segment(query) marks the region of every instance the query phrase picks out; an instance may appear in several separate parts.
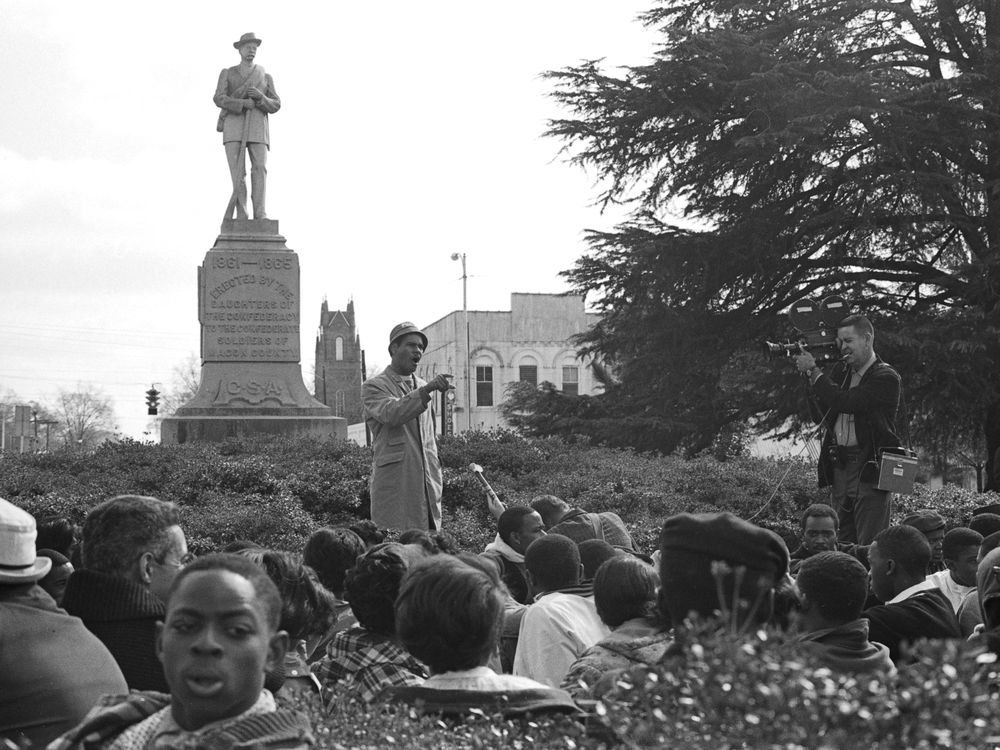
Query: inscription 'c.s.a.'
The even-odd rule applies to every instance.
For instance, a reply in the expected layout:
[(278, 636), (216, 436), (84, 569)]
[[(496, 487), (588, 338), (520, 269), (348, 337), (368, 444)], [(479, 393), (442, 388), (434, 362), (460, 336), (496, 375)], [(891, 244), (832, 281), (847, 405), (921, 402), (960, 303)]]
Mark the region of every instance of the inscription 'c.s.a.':
[(231, 380), (226, 383), (226, 391), (229, 395), (234, 397), (241, 396), (251, 400), (271, 397), (280, 398), (283, 391), (281, 385), (273, 381), (262, 382), (255, 380), (251, 380), (243, 382), (236, 380)]
[(264, 270), (291, 270), (295, 267), (292, 257), (279, 257), (263, 256), (256, 260), (250, 260), (234, 256), (218, 256), (213, 259), (212, 264), (215, 268), (222, 269), (237, 270), (244, 266), (250, 266)]

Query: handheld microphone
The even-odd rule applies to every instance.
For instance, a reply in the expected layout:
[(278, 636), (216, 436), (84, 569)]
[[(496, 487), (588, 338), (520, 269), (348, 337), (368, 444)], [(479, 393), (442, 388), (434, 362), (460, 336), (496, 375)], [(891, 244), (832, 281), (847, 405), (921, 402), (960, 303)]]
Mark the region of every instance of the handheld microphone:
[(470, 463), (469, 469), (474, 475), (486, 491), (493, 493), (495, 492), (486, 479), (483, 474), (483, 468), (479, 465), (475, 463)]

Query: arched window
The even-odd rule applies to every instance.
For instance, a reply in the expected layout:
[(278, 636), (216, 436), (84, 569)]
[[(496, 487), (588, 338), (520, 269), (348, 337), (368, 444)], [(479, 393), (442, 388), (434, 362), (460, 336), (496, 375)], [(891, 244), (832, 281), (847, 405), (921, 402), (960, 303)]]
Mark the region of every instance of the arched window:
[(344, 359), (343, 351), (343, 347), (344, 341), (343, 337), (338, 336), (335, 340), (335, 360), (340, 361)]
[(334, 405), (334, 415), (338, 417), (344, 417), (346, 412), (345, 395), (341, 389), (335, 392)]

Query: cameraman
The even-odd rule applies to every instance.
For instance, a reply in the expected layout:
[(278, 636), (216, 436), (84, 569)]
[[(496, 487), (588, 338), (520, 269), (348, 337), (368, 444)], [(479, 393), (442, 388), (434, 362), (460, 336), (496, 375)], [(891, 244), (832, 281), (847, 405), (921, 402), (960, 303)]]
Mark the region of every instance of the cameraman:
[(820, 408), (813, 418), (823, 420), (826, 426), (818, 468), (819, 487), (832, 486), (832, 504), (839, 516), (839, 541), (868, 545), (881, 530), (890, 526), (891, 494), (876, 488), (879, 449), (901, 445), (894, 424), (900, 397), (900, 375), (873, 352), (874, 329), (870, 321), (862, 315), (850, 315), (839, 323), (837, 333), (842, 359), (834, 365), (829, 375), (822, 373), (811, 353), (804, 352), (795, 357), (796, 367), (810, 380), (811, 406)]

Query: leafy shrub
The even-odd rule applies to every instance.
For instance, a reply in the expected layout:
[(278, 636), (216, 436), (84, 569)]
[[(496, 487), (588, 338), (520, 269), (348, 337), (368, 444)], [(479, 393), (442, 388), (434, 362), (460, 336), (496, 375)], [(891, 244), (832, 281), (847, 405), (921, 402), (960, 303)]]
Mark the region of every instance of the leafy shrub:
[(720, 747), (855, 748), (984, 747), (994, 742), (996, 701), (991, 692), (998, 675), (994, 656), (952, 641), (921, 644), (914, 652), (915, 662), (892, 677), (853, 676), (818, 667), (790, 636), (774, 631), (762, 631), (749, 638), (728, 633), (697, 633), (680, 644), (678, 656), (658, 668), (635, 670), (619, 680), (618, 690), (597, 709), (597, 721), (604, 737), (641, 747), (716, 748)]
[(223, 443), (164, 446), (127, 440), (120, 443), (107, 443), (90, 455), (66, 454), (5, 455), (0, 462), (0, 494), (34, 513), (59, 512), (80, 522), (91, 507), (113, 496), (123, 494), (149, 494), (179, 503), (189, 544), (197, 553), (217, 548), (239, 537), (283, 549), (300, 549), (307, 535), (320, 524), (354, 521), (360, 514), (371, 459), (369, 450), (347, 442), (257, 437), (241, 441), (231, 440)]
[(982, 494), (956, 485), (946, 485), (933, 490), (922, 484), (916, 484), (913, 494), (899, 498), (895, 508), (895, 514), (900, 518), (913, 511), (931, 507), (945, 517), (947, 527), (963, 526), (967, 525), (975, 508), (1000, 500), (994, 492)]
[(493, 430), (488, 432), (474, 431), (444, 438), (439, 444), (439, 456), (443, 464), (455, 468), (467, 468), (470, 463), (477, 463), (514, 478), (532, 472), (544, 466), (549, 457), (549, 446), (560, 446), (559, 441), (531, 440), (509, 430)]
[[(164, 446), (127, 440), (103, 445), (93, 453), (7, 454), (0, 458), (0, 495), (35, 512), (60, 512), (79, 522), (95, 504), (120, 493), (150, 494), (180, 504), (186, 524), (201, 550), (256, 533), (281, 548), (298, 549), (308, 534), (320, 524), (346, 524), (368, 514), (371, 450), (344, 441), (278, 438), (263, 436), (221, 443)], [(814, 464), (798, 459), (758, 459), (740, 455), (721, 462), (708, 453), (692, 458), (645, 455), (631, 450), (589, 446), (554, 438), (530, 440), (509, 431), (467, 433), (440, 441), (444, 480), (444, 524), (465, 549), (480, 550), (495, 534), (495, 523), (487, 511), (482, 490), (468, 468), (472, 462), (482, 465), (486, 476), (505, 502), (525, 504), (539, 494), (554, 494), (587, 511), (612, 511), (622, 516), (641, 549), (654, 550), (662, 522), (674, 513), (727, 510), (780, 533), (792, 547), (797, 543), (800, 512), (812, 502), (828, 502), (829, 492), (816, 488)], [(938, 508), (951, 525), (966, 524), (973, 508), (996, 499), (949, 485), (934, 491), (918, 484), (913, 495), (896, 499), (894, 519), (916, 508)]]
[(212, 504), (194, 510), (189, 506), (182, 506), (182, 523), (190, 550), (196, 554), (202, 554), (216, 550), (237, 539), (249, 540), (268, 548), (301, 551), (307, 536), (317, 525), (313, 518), (303, 509), (297, 499), (287, 494), (266, 496), (256, 494), (237, 497), (222, 495)]
[(915, 663), (891, 677), (855, 677), (817, 666), (789, 635), (771, 630), (743, 635), (703, 628), (687, 634), (676, 646), (676, 656), (654, 668), (637, 668), (619, 678), (616, 690), (593, 707), (582, 721), (561, 717), (534, 717), (530, 722), (480, 714), (455, 722), (419, 715), (405, 707), (362, 706), (335, 701), (328, 711), (313, 698), (293, 698), (286, 702), (310, 715), (320, 748), (505, 748), (509, 747), (596, 748), (612, 747), (705, 749), (730, 748), (877, 748), (884, 750), (919, 748), (989, 748), (1000, 740), (995, 718), (998, 698), (992, 692), (999, 676), (994, 656), (955, 642), (924, 643), (914, 650)]
[(323, 707), (317, 698), (303, 695), (285, 699), (279, 696), (279, 701), (308, 715), (311, 720), (317, 747), (321, 750), (383, 750), (387, 748), (440, 748), (446, 750), (452, 748), (502, 749), (531, 747), (570, 750), (588, 745), (585, 726), (567, 717), (544, 717), (530, 721), (506, 719), (481, 713), (474, 714), (462, 721), (445, 722), (434, 716), (420, 716), (414, 711), (405, 707), (364, 706), (354, 702), (335, 701), (329, 709)]

